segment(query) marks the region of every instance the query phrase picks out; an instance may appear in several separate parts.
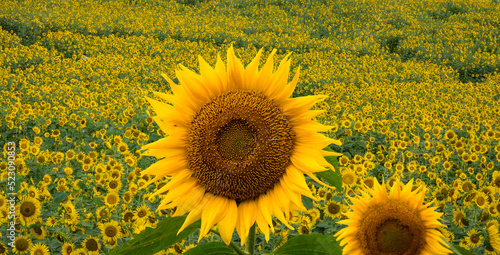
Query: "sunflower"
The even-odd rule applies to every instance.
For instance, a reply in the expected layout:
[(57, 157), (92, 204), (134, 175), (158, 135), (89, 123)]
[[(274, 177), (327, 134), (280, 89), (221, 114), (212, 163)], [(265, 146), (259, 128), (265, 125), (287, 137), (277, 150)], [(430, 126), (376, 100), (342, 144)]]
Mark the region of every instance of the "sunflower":
[(30, 255), (50, 255), (48, 247), (43, 243), (38, 243), (34, 245), (33, 244), (30, 250)]
[(352, 170), (348, 168), (342, 168), (345, 169), (340, 172), (342, 172), (342, 176), (343, 186), (347, 187), (351, 187), (355, 185), (356, 184), (358, 179), (356, 173)]
[(135, 216), (134, 220), (138, 220), (140, 222), (144, 223), (148, 218), (148, 217), (152, 215), (152, 213), (147, 205), (143, 204), (140, 207), (136, 208), (135, 212)]
[(496, 254), (500, 254), (500, 240), (499, 229), (499, 225), (498, 221), (494, 220), (492, 220), (486, 224), (486, 227), (488, 235), (488, 242), (487, 251), (489, 247), (491, 249), (490, 250)]
[(118, 205), (120, 201), (120, 197), (117, 192), (110, 191), (104, 198), (104, 201), (106, 205), (107, 206), (111, 208), (112, 208)]
[(340, 219), (344, 210), (344, 206), (341, 204), (335, 201), (329, 201), (325, 203), (324, 214), (326, 216), (328, 216), (332, 218), (333, 219), (337, 218)]
[(74, 250), (74, 245), (70, 243), (64, 243), (61, 250), (62, 251), (62, 255), (70, 255)]
[(116, 221), (112, 220), (110, 222), (106, 223), (99, 222), (98, 226), (101, 231), (102, 237), (103, 235), (103, 240), (108, 243), (116, 243), (117, 238), (121, 238), (122, 237), (122, 233), (120, 225)]
[(425, 196), (425, 185), (413, 191), (413, 179), (406, 185), (401, 185), (398, 180), (392, 187), (388, 195), (385, 182), (381, 185), (376, 181), (373, 189), (366, 189), (359, 197), (351, 198), (353, 211), (347, 213), (348, 219), (337, 222), (348, 226), (335, 234), (341, 246), (345, 246), (342, 254), (449, 254), (449, 250), (442, 245), (443, 234), (435, 228), (445, 226), (438, 221), (442, 213), (434, 212), (435, 208), (423, 203)]
[(26, 236), (17, 236), (14, 241), (14, 247), (12, 248), (12, 252), (16, 254), (26, 254), (32, 245), (32, 241)]
[(466, 242), (468, 247), (472, 247), (472, 248), (481, 246), (483, 243), (484, 236), (478, 231), (479, 230), (473, 229), (468, 232), (466, 238), (465, 236), (465, 240)]
[(82, 245), (85, 250), (91, 252), (96, 252), (100, 251), (100, 247), (99, 240), (96, 238), (90, 236), (86, 239), (84, 240)]
[(2, 255), (7, 254), (8, 250), (6, 246), (4, 244), (0, 243), (0, 255)]
[(324, 111), (310, 111), (310, 107), (325, 96), (313, 96), (289, 99), (298, 81), (298, 70), (292, 81), (287, 83), (291, 60), (286, 57), (273, 74), (273, 51), (261, 70), (257, 70), (262, 49), (245, 69), (231, 46), (227, 54), (228, 68), (218, 56), (214, 69), (203, 58), (199, 57), (201, 76), (183, 66), (175, 73), (181, 85), (177, 85), (165, 75), (173, 94), (155, 93), (159, 98), (166, 100), (167, 104), (148, 98), (158, 116), (152, 118), (168, 136), (156, 142), (144, 146), (145, 155), (165, 158), (146, 169), (143, 174), (157, 175), (150, 183), (168, 175), (173, 176), (168, 184), (156, 191), (154, 195), (169, 191), (157, 210), (177, 207), (174, 217), (190, 212), (180, 231), (201, 217), (201, 231), (199, 239), (203, 238), (214, 225), (218, 226), (223, 239), (228, 245), (236, 228), (242, 242), (245, 243), (249, 228), (256, 222), (268, 240), (273, 215), (290, 228), (285, 217), (290, 210), (305, 209), (301, 200), (302, 194), (314, 199), (306, 184), (303, 173), (322, 183), (313, 173), (323, 171), (328, 167), (333, 168), (323, 156), (339, 156), (340, 154), (321, 150), (332, 143), (340, 145), (338, 141), (317, 133), (331, 128), (310, 120)]
[[(44, 240), (46, 236), (46, 231), (44, 227), (42, 226), (36, 226), (31, 229), (33, 237), (39, 240)], [(38, 221), (37, 223), (43, 223), (39, 221)]]
[(25, 225), (29, 225), (39, 216), (41, 212), (40, 210), (41, 206), (39, 201), (37, 199), (27, 196), (22, 196), (21, 198), (21, 202), (16, 206), (18, 212), (19, 210), (21, 222)]

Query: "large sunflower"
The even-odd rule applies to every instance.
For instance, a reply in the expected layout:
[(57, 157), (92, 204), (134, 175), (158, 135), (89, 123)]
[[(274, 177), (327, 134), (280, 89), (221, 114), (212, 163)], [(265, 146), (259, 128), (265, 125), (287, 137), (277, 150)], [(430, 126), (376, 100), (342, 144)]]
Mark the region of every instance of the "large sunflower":
[(423, 204), (425, 189), (424, 185), (412, 192), (413, 180), (403, 187), (398, 180), (392, 187), (388, 195), (386, 185), (375, 182), (373, 189), (368, 189), (359, 197), (351, 198), (353, 211), (346, 214), (349, 219), (337, 222), (348, 226), (335, 234), (337, 240), (341, 240), (340, 245), (344, 247), (343, 254), (395, 254), (408, 255), (431, 254), (447, 254), (451, 252), (442, 243), (443, 234), (435, 228), (440, 227), (446, 227), (438, 221), (442, 213), (435, 212), (436, 207), (428, 207), (430, 204)]
[(236, 228), (243, 244), (252, 225), (256, 222), (268, 240), (269, 230), (273, 231), (272, 216), (276, 217), (290, 228), (287, 218), (291, 210), (304, 209), (301, 199), (302, 195), (314, 198), (308, 188), (303, 173), (317, 180), (313, 173), (322, 171), (331, 166), (323, 156), (336, 156), (340, 154), (321, 150), (332, 143), (340, 145), (339, 141), (317, 134), (330, 128), (311, 120), (323, 111), (309, 109), (325, 96), (290, 97), (297, 83), (299, 75), (298, 70), (292, 81), (288, 83), (290, 64), (289, 55), (282, 60), (277, 70), (273, 73), (273, 51), (262, 68), (258, 70), (262, 49), (245, 69), (231, 46), (227, 52), (228, 69), (218, 56), (214, 69), (200, 56), (200, 74), (196, 74), (183, 66), (176, 73), (180, 86), (164, 75), (174, 94), (154, 93), (166, 103), (147, 98), (157, 114), (153, 119), (168, 136), (142, 148), (147, 150), (145, 154), (163, 159), (144, 170), (143, 174), (157, 175), (150, 183), (169, 175), (171, 180), (164, 186), (156, 191), (155, 195), (168, 191), (157, 210), (176, 208), (174, 216), (180, 216), (189, 213), (181, 230), (201, 218), (201, 239), (216, 224), (222, 237), (228, 245)]

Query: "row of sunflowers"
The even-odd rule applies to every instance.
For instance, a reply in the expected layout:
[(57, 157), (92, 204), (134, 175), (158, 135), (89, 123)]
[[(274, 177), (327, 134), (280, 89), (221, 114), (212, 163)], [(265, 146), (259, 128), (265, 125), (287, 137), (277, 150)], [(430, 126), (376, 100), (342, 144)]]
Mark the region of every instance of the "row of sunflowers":
[[(392, 242), (403, 242), (417, 254), (423, 251), (444, 252), (438, 238), (442, 236), (463, 254), (500, 254), (499, 216), (500, 212), (500, 117), (499, 32), (499, 5), (494, 1), (472, 1), (434, 0), (429, 4), (413, 1), (387, 3), (380, 0), (318, 1), (157, 1), (153, 0), (15, 1), (0, 2), (0, 116), (0, 136), (3, 148), (0, 165), (0, 254), (102, 254), (121, 248), (167, 219), (190, 212), (186, 222), (202, 218), (202, 225), (156, 254), (196, 254), (196, 250), (215, 241), (238, 246), (245, 245), (248, 233), (255, 231), (255, 254), (280, 253), (293, 238), (318, 235), (342, 239), (345, 254), (354, 254), (374, 245), (380, 249), (403, 249)], [(189, 112), (179, 109), (203, 105), (204, 101), (187, 97), (217, 96), (213, 89), (227, 89), (226, 85), (190, 88), (201, 79), (209, 80), (226, 72), (259, 81), (256, 90), (275, 100), (285, 114), (292, 117), (295, 107), (302, 119), (287, 126), (281, 122), (269, 124), (266, 119), (280, 119), (279, 111), (255, 93), (233, 93), (217, 99), (220, 105), (202, 107), (207, 113), (222, 108), (232, 116), (240, 116), (238, 121), (221, 120), (210, 124), (218, 130), (211, 136), (223, 139), (218, 144), (207, 144), (188, 136), (203, 145), (189, 147), (189, 151), (202, 153), (201, 159), (213, 155), (200, 149), (211, 145), (219, 154), (236, 162), (249, 158), (255, 150), (270, 150), (269, 157), (257, 158), (281, 171), (269, 175), (267, 167), (256, 172), (266, 179), (250, 179), (246, 185), (238, 186), (237, 173), (231, 172), (226, 182), (218, 182), (201, 167), (189, 165), (200, 171), (159, 172), (157, 156), (168, 155), (164, 164), (171, 166), (179, 162), (176, 142), (165, 138), (184, 137), (176, 124), (185, 124)], [(389, 237), (399, 226), (390, 222), (380, 229), (371, 225), (360, 230), (352, 219), (373, 213), (360, 209), (370, 196), (372, 202), (411, 197), (427, 222), (425, 226), (438, 231), (422, 232), (413, 220), (404, 223), (412, 230), (396, 240), (386, 239), (373, 244), (362, 240), (358, 248), (354, 245), (363, 230), (368, 236)], [(238, 216), (248, 223), (224, 220), (225, 212), (195, 215), (195, 207), (182, 205), (179, 201), (189, 204), (207, 203), (211, 211), (225, 209), (230, 212), (245, 207), (245, 212), (264, 208), (269, 212), (259, 216)], [(328, 145), (340, 155), (336, 167), (343, 186), (336, 186), (313, 174), (329, 165), (317, 157), (333, 155), (320, 150)], [(267, 124), (295, 135), (280, 137), (284, 142), (262, 149), (258, 134)], [(249, 113), (225, 108), (221, 102), (237, 102), (241, 99), (266, 112), (277, 112), (256, 121)], [(15, 240), (9, 240), (11, 185), (11, 165), (15, 165)], [(167, 141), (174, 147), (166, 149), (154, 147), (155, 141)], [(322, 100), (299, 103), (302, 97), (322, 95)], [(382, 211), (402, 211), (399, 205), (387, 203)], [(251, 62), (258, 55), (275, 60), (280, 65), (264, 61)], [(295, 136), (312, 138), (293, 148)], [(413, 244), (408, 236), (416, 233), (424, 244)], [(192, 178), (198, 178), (205, 188), (185, 186), (193, 182)], [(278, 210), (270, 204), (290, 197), (290, 204), (278, 202)], [(9, 157), (12, 142), (16, 148), (15, 158)], [(308, 118), (329, 127), (316, 127)], [(211, 137), (198, 130), (195, 137)], [(298, 169), (283, 168), (291, 162)], [(374, 222), (389, 216), (382, 213)], [(314, 156), (305, 151), (316, 149)], [(220, 166), (219, 158), (211, 164)], [(398, 221), (407, 220), (402, 213)]]

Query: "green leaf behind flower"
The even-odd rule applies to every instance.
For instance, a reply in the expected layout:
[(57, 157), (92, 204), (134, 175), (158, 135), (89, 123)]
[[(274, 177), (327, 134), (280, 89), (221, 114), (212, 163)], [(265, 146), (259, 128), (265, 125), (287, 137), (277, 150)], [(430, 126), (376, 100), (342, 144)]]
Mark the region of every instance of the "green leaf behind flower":
[(168, 248), (178, 242), (179, 242), (189, 235), (195, 230), (200, 227), (200, 220), (190, 225), (180, 233), (176, 235), (185, 220), (186, 216), (180, 217), (170, 217), (166, 218), (159, 223), (158, 223), (156, 228), (148, 228), (143, 232), (130, 241), (123, 245), (122, 247), (115, 249), (106, 255), (125, 255), (148, 254), (152, 254)]
[(342, 249), (339, 244), (333, 236), (317, 234), (311, 234), (309, 235), (301, 235), (294, 237), (290, 239), (275, 251), (274, 255), (280, 255), (278, 254), (287, 255), (309, 255), (313, 254), (330, 255), (342, 255)]
[[(334, 169), (329, 169), (325, 171), (316, 173), (316, 175), (322, 178), (328, 184), (334, 186), (338, 191), (342, 190), (342, 176), (339, 169), (338, 165), (338, 161), (337, 157), (333, 156), (328, 156), (324, 158), (333, 166), (334, 166)], [(327, 147), (323, 150), (330, 151), (334, 151), (329, 147)]]
[(453, 253), (455, 255), (473, 255), (473, 253), (462, 247), (458, 245), (450, 243), (446, 240), (443, 237), (443, 239), (448, 245), (450, 249)]

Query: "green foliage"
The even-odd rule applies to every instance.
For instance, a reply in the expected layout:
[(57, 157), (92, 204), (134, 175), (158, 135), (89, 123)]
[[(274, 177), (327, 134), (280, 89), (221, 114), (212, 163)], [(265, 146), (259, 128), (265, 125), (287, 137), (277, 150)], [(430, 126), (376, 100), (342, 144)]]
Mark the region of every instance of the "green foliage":
[(178, 230), (180, 229), (186, 217), (171, 217), (163, 219), (155, 228), (149, 228), (140, 234), (134, 237), (135, 238), (122, 246), (106, 254), (109, 255), (130, 255), (142, 253), (148, 254), (152, 254), (168, 248), (191, 234), (192, 232), (200, 227), (200, 220), (190, 225), (177, 235)]
[(282, 245), (282, 246), (275, 250), (274, 254), (279, 255), (307, 255), (314, 254), (337, 255), (342, 255), (342, 249), (339, 245), (334, 236), (330, 236), (315, 234), (309, 235), (302, 235), (292, 238)]

